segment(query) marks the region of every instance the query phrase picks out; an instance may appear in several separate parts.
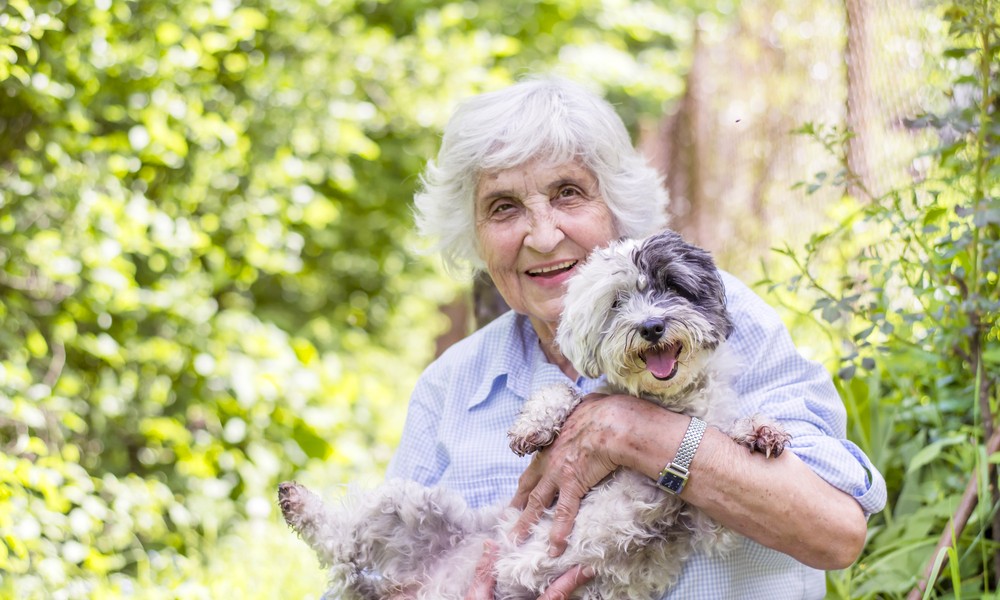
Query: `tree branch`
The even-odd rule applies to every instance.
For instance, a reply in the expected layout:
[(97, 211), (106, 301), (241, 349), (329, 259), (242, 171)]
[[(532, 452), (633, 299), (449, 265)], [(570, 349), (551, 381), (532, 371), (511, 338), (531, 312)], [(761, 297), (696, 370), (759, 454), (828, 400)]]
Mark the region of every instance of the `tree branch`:
[[(928, 586), (933, 585), (935, 581), (929, 581), (934, 568), (936, 558), (942, 549), (950, 547), (954, 544), (955, 539), (959, 537), (967, 524), (978, 502), (979, 482), (975, 472), (967, 485), (957, 509), (950, 523), (945, 527), (920, 580), (907, 596), (907, 600), (920, 600)], [(1000, 450), (1000, 430), (996, 430), (987, 443), (986, 452), (987, 458)], [(996, 467), (989, 465), (987, 478), (991, 479)], [(939, 567), (943, 570), (947, 563), (947, 554)]]

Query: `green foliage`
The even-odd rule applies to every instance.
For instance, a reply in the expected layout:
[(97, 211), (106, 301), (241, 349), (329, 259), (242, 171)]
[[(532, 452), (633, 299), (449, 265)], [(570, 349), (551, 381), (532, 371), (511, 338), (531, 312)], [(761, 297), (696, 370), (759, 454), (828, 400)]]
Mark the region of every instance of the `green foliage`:
[[(29, 598), (282, 596), (289, 577), (272, 577), (274, 588), (252, 567), (267, 564), (267, 551), (287, 548), (267, 537), (284, 535), (304, 550), (289, 572), (317, 567), (311, 555), (277, 524), (273, 488), (282, 479), (305, 476), (329, 484), (376, 475), (399, 439), (406, 398), (444, 323), (436, 308), (455, 294), (455, 286), (412, 251), (410, 201), (425, 159), (434, 155), (438, 133), (456, 99), (504, 84), (526, 71), (560, 69), (607, 88), (633, 128), (642, 112), (660, 113), (661, 103), (679, 92), (692, 13), (682, 2), (667, 9), (646, 2), (485, 2), (0, 0), (0, 596)], [(223, 568), (221, 559), (242, 553), (260, 560)], [(593, 72), (595, 59), (613, 67)]]
[[(803, 253), (782, 249), (799, 273), (775, 291), (795, 294), (795, 302), (812, 302), (805, 308), (839, 357), (837, 383), (848, 407), (851, 435), (888, 479), (889, 507), (870, 522), (870, 539), (863, 558), (850, 570), (830, 576), (831, 591), (841, 597), (901, 597), (914, 587), (928, 562), (952, 557), (930, 597), (993, 597), (997, 590), (995, 513), (998, 504), (988, 485), (981, 486), (978, 509), (954, 545), (934, 555), (934, 546), (950, 522), (963, 491), (974, 473), (984, 480), (988, 464), (998, 460), (985, 454), (985, 436), (997, 427), (1000, 368), (1000, 280), (1000, 67), (1000, 11), (995, 2), (961, 1), (943, 10), (952, 46), (941, 58), (954, 78), (943, 97), (942, 109), (909, 122), (908, 127), (933, 131), (939, 143), (925, 158), (919, 182), (873, 199), (845, 168), (835, 175), (820, 174), (807, 184), (810, 191), (831, 184), (859, 191), (859, 197), (844, 196), (836, 228), (813, 237)], [(808, 124), (801, 131), (834, 152), (840, 151), (850, 133)]]

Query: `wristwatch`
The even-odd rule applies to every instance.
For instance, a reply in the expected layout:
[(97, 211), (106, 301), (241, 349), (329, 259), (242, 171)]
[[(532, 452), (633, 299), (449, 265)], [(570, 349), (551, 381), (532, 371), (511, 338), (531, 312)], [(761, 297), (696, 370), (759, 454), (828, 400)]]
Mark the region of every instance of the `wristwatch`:
[(664, 467), (659, 474), (656, 485), (671, 494), (678, 495), (682, 492), (689, 476), (689, 467), (707, 427), (705, 422), (698, 418), (692, 417), (674, 459)]

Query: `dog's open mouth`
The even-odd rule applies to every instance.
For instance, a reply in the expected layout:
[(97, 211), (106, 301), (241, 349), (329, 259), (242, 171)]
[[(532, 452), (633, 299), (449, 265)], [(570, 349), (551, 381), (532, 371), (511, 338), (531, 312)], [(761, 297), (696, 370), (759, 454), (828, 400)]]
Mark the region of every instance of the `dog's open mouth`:
[(679, 365), (678, 358), (682, 349), (682, 345), (679, 341), (671, 345), (652, 348), (639, 355), (645, 362), (647, 368), (656, 379), (662, 381), (666, 381), (671, 379), (676, 375)]

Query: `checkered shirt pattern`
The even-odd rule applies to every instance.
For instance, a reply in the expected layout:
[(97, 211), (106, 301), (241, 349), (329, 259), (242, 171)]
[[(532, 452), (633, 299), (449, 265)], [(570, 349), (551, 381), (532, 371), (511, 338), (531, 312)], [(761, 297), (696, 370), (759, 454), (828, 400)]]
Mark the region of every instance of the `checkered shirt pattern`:
[[(459, 491), (472, 506), (509, 502), (531, 457), (519, 457), (509, 450), (506, 432), (531, 392), (547, 385), (570, 381), (558, 368), (546, 361), (528, 318), (509, 312), (452, 347), (422, 373), (411, 398), (402, 439), (386, 476), (411, 479), (427, 485), (443, 485)], [(793, 438), (788, 448), (827, 482), (855, 498), (868, 516), (881, 510), (887, 498), (883, 477), (856, 445), (846, 439), (846, 411), (824, 367), (801, 356), (776, 312), (736, 278), (723, 271), (728, 306), (736, 326), (728, 342), (745, 367), (735, 383), (741, 414), (763, 413), (782, 422)], [(767, 599), (822, 598), (825, 594), (824, 572), (807, 567), (790, 557), (741, 536), (740, 547), (720, 558), (697, 553), (686, 564), (680, 580), (664, 598)], [(597, 388), (601, 381), (582, 378), (573, 383), (585, 394)]]

